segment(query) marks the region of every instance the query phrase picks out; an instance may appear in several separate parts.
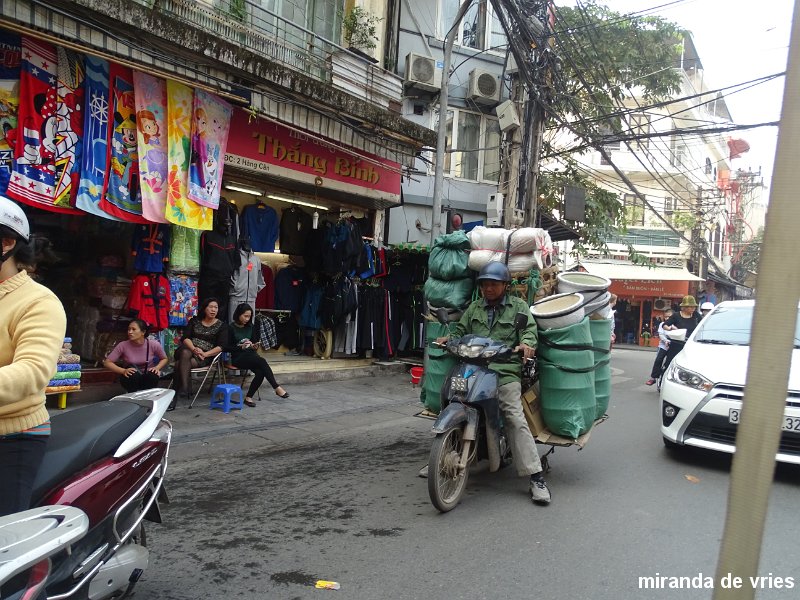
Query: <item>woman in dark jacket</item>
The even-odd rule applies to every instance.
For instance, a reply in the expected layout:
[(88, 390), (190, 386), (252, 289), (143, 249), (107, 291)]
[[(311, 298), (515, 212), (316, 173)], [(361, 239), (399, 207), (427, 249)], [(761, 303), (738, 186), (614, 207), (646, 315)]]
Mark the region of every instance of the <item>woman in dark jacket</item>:
[(253, 396), (266, 378), (278, 396), (282, 398), (288, 398), (289, 394), (278, 384), (270, 367), (265, 359), (258, 355), (257, 350), (259, 346), (258, 333), (253, 324), (253, 310), (251, 306), (243, 303), (238, 305), (233, 314), (233, 321), (229, 329), (229, 340), (227, 349), (231, 354), (231, 364), (239, 369), (246, 369), (252, 371), (254, 376), (246, 394), (244, 402), (249, 406), (254, 407)]

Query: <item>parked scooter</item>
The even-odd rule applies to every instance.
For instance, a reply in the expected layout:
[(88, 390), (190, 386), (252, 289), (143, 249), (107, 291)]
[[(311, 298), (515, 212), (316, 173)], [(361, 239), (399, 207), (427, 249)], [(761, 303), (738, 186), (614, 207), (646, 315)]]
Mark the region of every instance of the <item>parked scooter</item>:
[[(454, 366), (446, 379), (441, 393), (442, 408), (431, 430), (436, 434), (430, 453), (428, 465), (428, 489), (431, 502), (441, 512), (450, 511), (458, 504), (465, 490), (471, 464), (483, 459), (489, 459), (489, 472), (498, 471), (510, 458), (509, 445), (503, 431), (499, 404), (498, 375), (487, 367), (491, 361), (510, 359), (514, 353), (513, 348), (488, 338), (470, 334), (459, 338), (449, 340), (444, 346), (448, 352), (459, 358), (459, 363)], [(524, 329), (528, 321), (528, 315), (520, 313), (515, 316), (514, 328), (518, 331)], [(440, 321), (446, 324), (446, 315), (437, 314)]]
[(51, 419), (52, 432), (41, 468), (34, 483), (34, 506), (67, 505), (81, 509), (89, 518), (89, 531), (84, 537), (53, 557), (53, 567), (46, 584), (47, 600), (124, 598), (128, 596), (149, 563), (143, 520), (161, 523), (159, 500), (166, 501), (163, 481), (167, 468), (172, 425), (162, 418), (174, 396), (174, 390), (157, 388), (113, 397), (110, 402), (102, 402), (55, 415)]
[(0, 600), (38, 600), (44, 597), (44, 589), (51, 571), (51, 562), (49, 557), (65, 549), (85, 535), (89, 527), (89, 520), (85, 513), (78, 508), (66, 506), (46, 506), (0, 517)]

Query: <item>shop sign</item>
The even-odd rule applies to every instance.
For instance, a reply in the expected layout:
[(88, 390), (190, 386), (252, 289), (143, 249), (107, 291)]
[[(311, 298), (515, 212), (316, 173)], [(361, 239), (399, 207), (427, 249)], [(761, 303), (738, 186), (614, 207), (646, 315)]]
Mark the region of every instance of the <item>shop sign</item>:
[(621, 297), (630, 297), (681, 298), (688, 294), (688, 281), (633, 280), (613, 280), (609, 290), (613, 293)]
[(254, 119), (244, 110), (238, 108), (234, 110), (224, 164), (276, 177), (288, 178), (310, 184), (318, 184), (322, 178), (322, 187), (395, 202), (399, 202), (401, 180), (399, 164), (357, 151), (349, 152), (337, 148), (335, 142), (326, 142), (263, 119)]

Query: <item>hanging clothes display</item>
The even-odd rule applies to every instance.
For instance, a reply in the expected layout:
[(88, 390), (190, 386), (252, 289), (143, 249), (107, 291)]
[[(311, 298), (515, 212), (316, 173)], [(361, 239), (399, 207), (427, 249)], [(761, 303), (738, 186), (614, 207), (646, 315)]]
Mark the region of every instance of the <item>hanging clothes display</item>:
[(106, 60), (86, 55), (85, 62), (85, 97), (83, 143), (84, 149), (81, 159), (81, 170), (79, 186), (76, 201), (76, 207), (85, 212), (113, 220), (119, 220), (101, 208), (105, 175), (108, 165), (109, 82), (109, 64)]
[(259, 340), (263, 348), (266, 349), (274, 348), (279, 345), (277, 331), (275, 321), (270, 317), (266, 315), (257, 315), (254, 322), (256, 331), (258, 332)]
[(172, 227), (170, 251), (170, 268), (172, 272), (177, 272), (189, 274), (198, 274), (200, 270), (200, 241), (202, 233), (200, 230), (186, 228), (177, 225)]
[(189, 319), (196, 315), (198, 306), (198, 286), (197, 279), (187, 275), (175, 274), (170, 274), (169, 279), (171, 300), (168, 318), (169, 326), (186, 326)]
[(9, 197), (27, 204), (55, 212), (78, 213), (72, 208), (55, 206), (56, 166), (55, 162), (58, 131), (58, 115), (57, 80), (58, 60), (55, 46), (24, 35), (21, 41), (22, 54), (19, 92), (18, 125), (16, 131), (7, 133), (14, 141), (14, 157), (15, 161), (7, 191)]
[(111, 63), (109, 69), (109, 96), (110, 100), (108, 128), (107, 167), (100, 207), (108, 213), (122, 220), (137, 223), (149, 223), (142, 215), (142, 203), (139, 182), (139, 166), (135, 114), (135, 102), (132, 69)]
[[(6, 194), (13, 165), (13, 140), (8, 139), (7, 132), (14, 132), (17, 127), (17, 111), (19, 102), (20, 60), (5, 60), (0, 62), (0, 194)], [(17, 35), (3, 31), (0, 34), (0, 52), (7, 57), (21, 57), (21, 38)]]
[(142, 213), (145, 218), (155, 223), (169, 223), (166, 218), (167, 186), (167, 150), (168, 146), (166, 114), (167, 108), (166, 81), (138, 71), (133, 71), (136, 112), (137, 142), (139, 161), (140, 185), (142, 204)]
[(297, 255), (303, 255), (307, 238), (312, 228), (313, 220), (311, 215), (300, 209), (295, 207), (290, 207), (282, 211), (280, 226), (280, 250), (282, 254)]
[(322, 328), (322, 322), (320, 316), (320, 305), (323, 299), (324, 287), (317, 283), (313, 283), (306, 287), (306, 291), (304, 295), (299, 321), (300, 327), (312, 330), (317, 330)]
[(278, 237), (279, 225), (277, 213), (273, 208), (268, 206), (261, 201), (253, 205), (249, 205), (244, 208), (241, 214), (243, 234), (249, 237), (252, 250), (259, 252), (275, 252), (275, 243)]
[(211, 230), (213, 226), (213, 210), (207, 207), (201, 206), (188, 198), (188, 178), (192, 121), (193, 90), (183, 84), (168, 79), (167, 83), (168, 159), (168, 190), (166, 218), (173, 224), (200, 230)]
[(139, 225), (135, 228), (131, 245), (132, 253), (135, 258), (133, 268), (140, 272), (159, 273), (163, 272), (165, 264), (169, 262), (170, 234), (170, 229), (169, 225), (151, 224), (149, 225)]
[(225, 154), (230, 126), (232, 108), (227, 102), (203, 90), (196, 89), (194, 94), (188, 193), (188, 198), (199, 205), (215, 209), (219, 204)]
[(263, 288), (265, 284), (261, 269), (261, 264), (254, 252), (251, 251), (239, 250), (240, 266), (234, 271), (231, 281), (231, 290), (229, 304), (229, 321), (233, 322), (233, 314), (238, 305), (244, 303), (249, 304), (253, 309), (256, 302), (256, 297), (259, 291)]
[(267, 264), (263, 264), (261, 269), (264, 282), (264, 287), (257, 295), (255, 303), (255, 309), (273, 309), (274, 307), (275, 290), (274, 283), (274, 275), (271, 267)]
[(167, 278), (161, 274), (139, 274), (133, 278), (128, 299), (128, 306), (137, 318), (144, 320), (152, 331), (160, 331), (168, 326), (168, 313), (171, 305), (170, 284)]
[(58, 63), (57, 106), (56, 167), (56, 181), (54, 205), (65, 208), (75, 208), (79, 185), (82, 150), (84, 111), (84, 56), (57, 46)]
[(230, 231), (222, 232), (216, 229), (202, 233), (201, 241), (201, 263), (199, 283), (199, 297), (201, 302), (207, 298), (212, 297), (218, 299), (220, 318), (227, 318), (232, 275), (240, 264), (240, 259), (235, 238)]
[(278, 310), (287, 310), (295, 314), (300, 312), (305, 291), (305, 287), (306, 271), (302, 268), (296, 266), (290, 265), (278, 271), (275, 277), (275, 308)]

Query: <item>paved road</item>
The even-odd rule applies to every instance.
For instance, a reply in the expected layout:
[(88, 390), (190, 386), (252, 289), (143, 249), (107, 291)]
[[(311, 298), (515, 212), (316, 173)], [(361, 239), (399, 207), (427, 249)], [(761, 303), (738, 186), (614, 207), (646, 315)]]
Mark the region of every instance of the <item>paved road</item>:
[[(406, 374), (343, 383), (341, 399), (371, 407), (368, 412), (343, 414), (336, 408), (337, 386), (294, 386), (291, 397), (299, 406), (315, 404), (321, 394), (330, 396), (330, 421), (288, 419), (284, 428), (271, 416), (262, 431), (253, 421), (246, 432), (205, 438), (199, 428), (176, 444), (168, 484), (172, 504), (165, 509), (166, 524), (148, 527), (153, 562), (137, 589), (138, 598), (169, 600), (233, 598), (260, 599), (321, 598), (328, 594), (347, 599), (560, 598), (596, 600), (710, 598), (709, 590), (639, 590), (639, 576), (713, 576), (722, 529), (730, 462), (724, 457), (693, 452), (677, 458), (664, 451), (658, 431), (655, 390), (642, 385), (654, 354), (615, 349), (611, 419), (596, 430), (586, 450), (557, 449), (548, 478), (555, 498), (551, 507), (535, 507), (528, 498), (525, 483), (508, 470), (495, 474), (473, 472), (464, 502), (452, 512), (441, 516), (429, 503), (425, 480), (415, 477), (430, 448), (429, 422), (412, 416), (418, 407)], [(798, 468), (780, 468), (774, 488), (762, 561), (762, 574), (800, 579), (796, 518)], [(758, 598), (796, 598), (798, 592), (765, 589)], [(313, 589), (316, 579), (339, 581), (340, 592)], [(175, 421), (192, 419), (187, 411)], [(264, 401), (256, 410), (271, 411)]]

